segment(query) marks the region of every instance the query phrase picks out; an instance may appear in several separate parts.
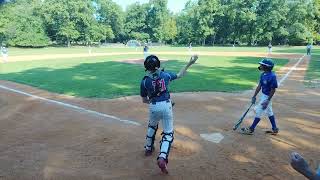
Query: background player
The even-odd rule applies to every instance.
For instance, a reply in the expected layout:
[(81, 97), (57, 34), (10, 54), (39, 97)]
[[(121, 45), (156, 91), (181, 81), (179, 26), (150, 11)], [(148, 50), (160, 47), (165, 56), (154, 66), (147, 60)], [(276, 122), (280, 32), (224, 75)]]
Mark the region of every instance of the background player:
[(8, 49), (4, 46), (2, 46), (1, 49), (1, 54), (3, 58), (3, 62), (7, 62), (8, 56)]
[(143, 49), (144, 56), (144, 60), (146, 60), (146, 59), (149, 55), (149, 47), (147, 45), (146, 43)]
[(271, 42), (269, 42), (268, 49), (268, 54), (270, 55), (272, 52), (272, 46)]
[(311, 52), (312, 46), (310, 42), (307, 46), (307, 55), (311, 55)]

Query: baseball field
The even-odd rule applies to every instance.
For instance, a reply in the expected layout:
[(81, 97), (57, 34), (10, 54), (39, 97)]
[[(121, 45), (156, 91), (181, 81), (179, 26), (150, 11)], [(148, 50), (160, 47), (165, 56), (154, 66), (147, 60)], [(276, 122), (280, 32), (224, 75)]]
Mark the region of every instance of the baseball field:
[[(320, 88), (320, 47), (312, 48), (312, 56), (305, 55), (305, 47), (273, 47), (273, 53), (268, 55), (266, 47), (193, 47), (191, 53), (186, 47), (150, 47), (150, 53), (158, 55), (165, 70), (177, 72), (186, 64), (192, 54), (199, 54), (199, 59), (183, 79), (172, 82), (170, 89), (174, 102), (174, 128), (175, 136), (168, 165), (169, 175), (161, 174), (156, 164), (156, 155), (159, 151), (160, 129), (156, 137), (156, 153), (151, 157), (145, 157), (143, 148), (148, 121), (148, 106), (142, 103), (139, 94), (140, 82), (144, 75), (142, 48), (112, 47), (88, 47), (27, 49), (9, 48), (9, 60), (0, 64), (0, 179), (160, 179), (289, 179), (298, 180), (304, 178), (290, 167), (289, 154), (295, 150), (305, 157), (311, 168), (315, 169), (320, 163)], [(278, 135), (274, 136), (265, 134), (264, 130), (271, 127), (269, 120), (264, 117), (251, 137), (232, 130), (234, 123), (238, 120), (249, 105), (259, 78), (258, 63), (266, 55), (274, 60), (278, 81), (280, 85), (273, 99), (273, 108), (280, 131)], [(241, 126), (250, 126), (254, 117), (254, 112), (250, 111)]]

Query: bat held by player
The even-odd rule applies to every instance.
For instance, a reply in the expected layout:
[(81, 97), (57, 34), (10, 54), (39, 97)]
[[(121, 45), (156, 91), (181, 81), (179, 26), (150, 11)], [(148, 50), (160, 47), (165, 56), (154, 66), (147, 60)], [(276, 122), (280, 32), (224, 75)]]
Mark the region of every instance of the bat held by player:
[(233, 130), (237, 130), (243, 121), (245, 117), (253, 105), (255, 103), (251, 103), (251, 104), (246, 111), (242, 116), (236, 123), (233, 128)]

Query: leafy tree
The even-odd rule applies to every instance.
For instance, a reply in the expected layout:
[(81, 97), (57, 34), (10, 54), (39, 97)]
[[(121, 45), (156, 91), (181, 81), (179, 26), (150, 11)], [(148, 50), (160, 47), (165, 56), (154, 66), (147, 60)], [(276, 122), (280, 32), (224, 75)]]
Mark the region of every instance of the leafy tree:
[(32, 2), (24, 1), (19, 1), (19, 3), (13, 3), (9, 5), (3, 6), (7, 8), (4, 15), (3, 14), (5, 25), (2, 29), (2, 36), (5, 36), (8, 40), (8, 44), (12, 46), (33, 47), (41, 47), (49, 45), (50, 40), (47, 36), (44, 30), (44, 25), (42, 19), (35, 14), (34, 13), (34, 8), (38, 5), (38, 1), (30, 1)]
[(167, 0), (150, 0), (149, 4), (148, 5), (148, 14), (146, 20), (147, 18), (147, 28), (146, 32), (149, 34), (152, 41), (163, 42), (165, 39), (164, 31), (165, 23), (169, 18), (169, 11), (167, 7)]
[(286, 27), (286, 21), (287, 15), (289, 11), (288, 3), (284, 0), (261, 0), (257, 8), (257, 19), (258, 33), (259, 39), (258, 39), (260, 44), (268, 44), (268, 43), (273, 41), (276, 43), (284, 43), (286, 38), (288, 37), (289, 33)]
[(69, 47), (72, 41), (83, 41), (87, 43), (91, 40), (90, 35), (91, 37), (93, 29), (98, 29), (94, 27), (97, 26), (97, 22), (94, 16), (94, 8), (91, 0), (86, 0), (80, 1), (76, 0), (47, 0), (43, 2), (43, 3), (39, 13), (43, 18), (46, 23), (46, 28), (47, 32), (51, 39), (58, 41), (67, 42)]
[(0, 46), (5, 39), (6, 35), (6, 31), (7, 25), (9, 22), (8, 18), (5, 16), (4, 11), (4, 7), (0, 6)]
[(135, 3), (128, 7), (125, 19), (125, 24), (124, 31), (129, 39), (136, 39), (140, 41), (149, 41), (147, 40), (151, 37), (150, 36), (147, 32), (147, 24), (146, 20), (148, 11), (147, 12), (148, 7), (145, 3), (145, 5), (140, 5), (139, 3)]
[(196, 41), (195, 31), (196, 31), (195, 25), (196, 23), (195, 14), (195, 10), (197, 7), (197, 6), (194, 2), (190, 1), (188, 1), (185, 6), (185, 7), (180, 14), (176, 17), (177, 31), (177, 36), (176, 41), (180, 44), (188, 44), (191, 42)]
[(124, 13), (119, 5), (114, 2), (111, 0), (96, 0), (97, 8), (97, 18), (99, 22), (99, 23), (112, 28), (113, 33), (116, 41), (123, 41), (124, 31)]
[(156, 42), (186, 44), (192, 43), (205, 45), (218, 43), (222, 44), (233, 43), (252, 45), (265, 45), (270, 42), (274, 44), (283, 43), (288, 43), (292, 45), (304, 45), (308, 42), (320, 42), (320, 0), (219, 0), (189, 0), (182, 11), (177, 14), (171, 14), (167, 7), (168, 0), (151, 0), (144, 4), (134, 3), (127, 8), (126, 12), (122, 11), (121, 7), (112, 0), (12, 0), (0, 1), (0, 42), (5, 41), (13, 46), (36, 47), (48, 46), (51, 42), (66, 44), (70, 46), (72, 42), (79, 44), (89, 44), (93, 42), (124, 42), (134, 38), (143, 42), (151, 40)]
[(196, 24), (195, 26), (198, 30), (196, 31), (197, 35), (197, 39), (200, 41), (202, 41), (202, 44), (205, 45), (206, 41), (207, 38), (214, 35), (216, 33), (215, 28), (214, 22), (217, 10), (218, 10), (219, 6), (218, 1), (216, 0), (199, 0), (198, 3), (197, 9), (195, 11)]
[(309, 41), (307, 40), (312, 38), (312, 27), (309, 26), (313, 24), (314, 18), (314, 14), (312, 6), (312, 3), (308, 1), (298, 0), (296, 1), (290, 1), (289, 6), (290, 10), (289, 10), (287, 23), (288, 27), (289, 35), (288, 39), (290, 44), (295, 45), (303, 44)]
[(174, 18), (169, 18), (168, 20), (164, 22), (162, 29), (163, 29), (163, 33), (162, 31), (164, 37), (163, 38), (164, 41), (167, 42), (172, 43), (174, 40), (177, 34), (177, 29), (176, 22)]

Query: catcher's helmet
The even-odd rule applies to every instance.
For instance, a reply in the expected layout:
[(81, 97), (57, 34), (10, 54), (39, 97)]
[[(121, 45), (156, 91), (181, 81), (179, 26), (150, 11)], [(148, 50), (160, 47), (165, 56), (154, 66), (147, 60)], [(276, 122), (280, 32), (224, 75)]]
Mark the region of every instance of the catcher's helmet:
[(155, 70), (160, 68), (160, 61), (157, 56), (153, 55), (149, 55), (144, 62), (144, 66), (146, 71), (155, 71)]
[(259, 64), (264, 66), (269, 70), (271, 71), (273, 69), (274, 65), (273, 61), (270, 59), (264, 58), (266, 59), (262, 59), (259, 63)]

